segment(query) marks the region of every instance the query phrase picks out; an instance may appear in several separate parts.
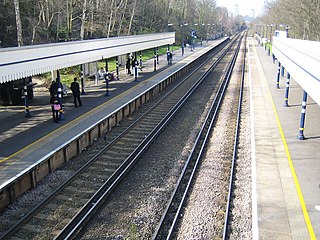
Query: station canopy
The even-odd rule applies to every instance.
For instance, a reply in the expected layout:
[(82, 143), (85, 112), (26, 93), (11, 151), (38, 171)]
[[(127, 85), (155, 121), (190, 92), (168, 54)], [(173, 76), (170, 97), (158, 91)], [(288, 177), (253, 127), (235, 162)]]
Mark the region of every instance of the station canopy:
[(143, 50), (144, 50), (175, 43), (175, 32), (168, 32), (167, 33), (163, 33), (117, 37), (94, 40), (88, 40), (60, 43), (47, 44), (17, 47), (0, 49), (0, 84), (3, 83), (60, 69), (68, 67), (96, 61)]

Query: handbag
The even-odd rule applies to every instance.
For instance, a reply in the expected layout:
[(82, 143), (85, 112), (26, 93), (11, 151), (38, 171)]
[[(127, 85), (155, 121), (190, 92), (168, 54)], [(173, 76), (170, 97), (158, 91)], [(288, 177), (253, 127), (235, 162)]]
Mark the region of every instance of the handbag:
[(60, 104), (53, 104), (54, 111), (55, 110), (57, 111), (61, 109)]

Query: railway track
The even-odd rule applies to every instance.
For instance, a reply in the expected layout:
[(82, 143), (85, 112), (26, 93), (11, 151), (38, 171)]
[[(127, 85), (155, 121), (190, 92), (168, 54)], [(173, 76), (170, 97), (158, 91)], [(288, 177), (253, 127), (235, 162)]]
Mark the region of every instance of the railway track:
[[(240, 127), (241, 113), (242, 108), (243, 92), (245, 75), (246, 63), (246, 40), (244, 42), (244, 47), (242, 63), (241, 79), (241, 83), (239, 93), (238, 109), (237, 114), (237, 120), (235, 129), (234, 140), (233, 154), (231, 163), (231, 167), (229, 185), (228, 192), (227, 201), (225, 209), (224, 228), (223, 229), (223, 239), (228, 239), (229, 234), (228, 231), (231, 208), (232, 208), (231, 203), (232, 205), (232, 196), (234, 184), (235, 168), (235, 166), (237, 158), (237, 152), (239, 140), (240, 131)], [(247, 39), (245, 35), (244, 39)]]
[[(198, 167), (201, 163), (202, 158), (215, 121), (216, 121), (230, 78), (241, 46), (242, 38), (239, 42), (234, 55), (228, 67), (223, 80), (212, 103), (205, 120), (199, 133), (189, 157), (186, 162), (175, 188), (167, 205), (163, 215), (153, 235), (152, 239), (158, 240), (159, 239), (176, 239), (180, 221), (183, 214), (183, 210), (196, 175)], [(222, 196), (221, 198), (227, 198), (227, 203), (221, 208), (225, 209), (225, 213), (223, 233), (218, 234), (226, 240), (231, 200), (231, 196), (233, 183), (234, 167), (237, 150), (241, 108), (242, 96), (242, 87), (244, 76), (244, 65), (243, 67), (242, 84), (241, 84), (239, 101), (238, 106), (237, 122), (235, 132), (233, 152), (233, 157), (231, 165), (230, 176), (229, 189), (226, 196)], [(216, 220), (217, 224), (222, 220), (221, 218)]]
[(81, 228), (81, 224), (86, 222), (86, 217), (95, 212), (100, 203), (102, 203), (107, 195), (111, 193), (114, 188), (143, 152), (151, 143), (170, 119), (179, 109), (190, 95), (195, 88), (200, 84), (201, 80), (223, 57), (227, 50), (231, 46), (226, 46), (219, 54), (208, 57), (208, 61), (203, 64), (200, 69), (194, 71), (192, 77), (187, 77), (154, 104), (154, 106), (126, 128), (120, 135), (113, 140), (103, 149), (97, 153), (72, 177), (61, 186), (47, 199), (29, 213), (11, 229), (1, 236), (1, 239), (17, 238), (26, 239), (36, 238), (41, 239), (65, 239), (71, 237)]

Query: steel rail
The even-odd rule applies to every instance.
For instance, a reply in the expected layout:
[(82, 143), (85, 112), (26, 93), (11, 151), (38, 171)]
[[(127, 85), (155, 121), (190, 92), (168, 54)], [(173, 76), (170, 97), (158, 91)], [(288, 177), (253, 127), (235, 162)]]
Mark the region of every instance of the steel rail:
[(235, 166), (237, 158), (237, 152), (239, 139), (240, 129), (241, 114), (242, 108), (243, 92), (245, 75), (246, 59), (246, 39), (247, 31), (244, 37), (245, 38), (244, 45), (242, 67), (241, 79), (241, 83), (239, 93), (238, 109), (237, 116), (237, 120), (235, 133), (234, 140), (233, 155), (231, 165), (231, 172), (229, 182), (229, 188), (227, 202), (225, 216), (225, 220), (223, 232), (223, 239), (227, 239), (230, 211), (232, 199), (231, 200), (233, 190), (233, 186), (235, 171)]
[[(178, 180), (175, 188), (157, 227), (153, 235), (152, 239), (171, 239), (173, 233), (178, 221), (179, 216), (183, 208), (183, 205), (187, 197), (188, 192), (192, 183), (198, 166), (201, 160), (202, 155), (215, 121), (227, 87), (230, 79), (237, 55), (239, 51), (239, 44), (236, 51), (233, 57), (231, 62), (229, 64), (223, 80), (220, 85), (216, 95), (212, 103), (209, 111), (196, 139), (195, 143), (191, 151)], [(164, 233), (164, 230), (168, 215), (170, 214), (170, 208), (172, 208), (175, 202), (174, 201), (178, 194), (178, 191), (181, 186), (184, 179), (187, 174), (188, 169), (191, 164), (192, 166), (192, 160), (196, 157), (195, 163), (192, 168), (191, 174), (187, 176), (188, 182), (184, 190), (182, 198), (180, 200), (178, 208), (175, 210), (175, 214), (174, 218), (170, 224), (170, 226), (166, 233)], [(200, 150), (195, 150), (200, 146)], [(234, 43), (237, 39), (235, 37)]]
[(90, 218), (99, 208), (106, 200), (109, 195), (120, 182), (130, 169), (143, 153), (155, 139), (173, 117), (181, 108), (188, 99), (201, 83), (203, 80), (222, 58), (222, 57), (226, 52), (221, 55), (209, 69), (203, 74), (189, 90), (178, 102), (172, 109), (161, 121), (144, 140), (139, 145), (123, 164), (121, 168), (117, 169), (117, 171), (96, 193), (77, 214), (65, 227), (55, 239), (58, 240), (63, 239), (65, 240), (74, 238), (80, 230)]
[[(183, 84), (185, 80), (189, 78), (193, 74), (207, 63), (210, 59), (205, 60), (207, 61), (200, 61), (200, 64), (192, 71), (186, 76), (180, 82), (164, 95), (160, 97), (160, 99), (154, 103), (153, 107), (152, 107), (141, 116), (137, 119), (131, 124), (113, 140), (99, 151), (88, 161), (79, 169), (68, 179), (64, 182), (54, 191), (50, 195), (31, 210), (21, 219), (12, 227), (1, 235), (0, 239), (5, 239), (13, 235), (20, 227), (20, 226), (26, 222), (34, 215), (45, 205), (53, 199), (55, 195), (59, 193), (63, 189), (75, 178), (84, 170), (96, 159), (100, 156), (109, 148), (123, 136), (133, 127), (146, 115), (150, 112), (165, 99), (181, 85)], [(220, 48), (224, 46), (224, 44), (215, 47), (209, 54), (214, 54), (220, 50)], [(199, 58), (206, 56), (204, 55)]]

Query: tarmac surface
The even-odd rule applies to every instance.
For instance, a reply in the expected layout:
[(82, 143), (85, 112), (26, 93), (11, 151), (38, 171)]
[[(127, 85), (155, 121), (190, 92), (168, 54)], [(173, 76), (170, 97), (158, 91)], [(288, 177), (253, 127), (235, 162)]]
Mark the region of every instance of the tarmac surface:
[(126, 74), (124, 69), (120, 70), (119, 80), (109, 82), (109, 94), (106, 96), (106, 85), (105, 81), (100, 81), (97, 85), (94, 80), (85, 82), (85, 94), (81, 96), (83, 106), (74, 108), (72, 93), (63, 99), (64, 119), (57, 123), (53, 122), (51, 107), (49, 103), (49, 91), (39, 92), (35, 91), (34, 99), (30, 101), (30, 110), (32, 117), (28, 118), (24, 118), (24, 106), (9, 106), (0, 108), (0, 119), (1, 123), (0, 132), (0, 189), (17, 177), (28, 171), (55, 152), (62, 145), (77, 137), (82, 132), (89, 128), (94, 124), (125, 104), (163, 79), (171, 73), (184, 66), (194, 55), (198, 55), (208, 45), (215, 44), (215, 42), (204, 42), (203, 46), (198, 46), (193, 50), (186, 48), (183, 57), (180, 50), (173, 51), (173, 64), (169, 65), (166, 59), (166, 55), (160, 55), (157, 67), (157, 71), (154, 71), (154, 58), (143, 62), (143, 68), (140, 72), (137, 80), (131, 75)]
[[(142, 71), (139, 71), (138, 81), (134, 81), (134, 76), (126, 74), (125, 69), (120, 69), (119, 80), (109, 81), (109, 96), (106, 96), (106, 84), (104, 80), (99, 80), (97, 85), (93, 79), (87, 79), (85, 83), (85, 94), (80, 96), (84, 106), (74, 108), (73, 97), (71, 91), (63, 100), (64, 119), (60, 123), (54, 124), (52, 119), (51, 108), (49, 101), (49, 90), (42, 86), (36, 85), (36, 88), (41, 88), (41, 91), (35, 90), (33, 99), (29, 101), (32, 118), (24, 118), (25, 113), (23, 105), (17, 106), (0, 106), (0, 132), (1, 136), (0, 143), (0, 161), (26, 146), (32, 143), (38, 139), (46, 135), (59, 127), (84, 114), (91, 109), (105, 102), (119, 94), (120, 92), (124, 92), (151, 77), (157, 74), (161, 71), (165, 71), (169, 67), (166, 60), (166, 56), (160, 56), (156, 72), (153, 71), (153, 59), (144, 62)], [(182, 59), (181, 50), (175, 50), (173, 62), (174, 63)], [(186, 49), (184, 58), (195, 52)]]

